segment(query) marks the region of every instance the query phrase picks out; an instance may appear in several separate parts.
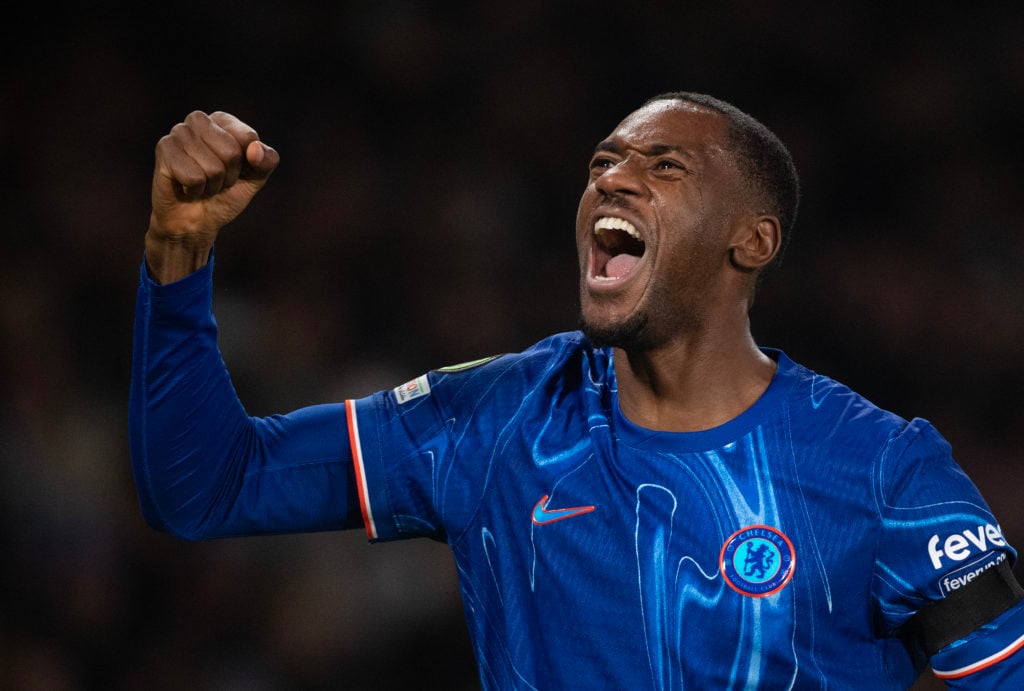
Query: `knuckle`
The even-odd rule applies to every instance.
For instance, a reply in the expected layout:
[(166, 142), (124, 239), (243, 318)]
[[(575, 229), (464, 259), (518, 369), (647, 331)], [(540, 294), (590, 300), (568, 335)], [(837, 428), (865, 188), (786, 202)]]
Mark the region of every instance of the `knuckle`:
[(217, 180), (222, 178), (226, 175), (226, 170), (224, 165), (216, 161), (211, 160), (203, 163), (202, 165), (203, 173), (208, 180)]

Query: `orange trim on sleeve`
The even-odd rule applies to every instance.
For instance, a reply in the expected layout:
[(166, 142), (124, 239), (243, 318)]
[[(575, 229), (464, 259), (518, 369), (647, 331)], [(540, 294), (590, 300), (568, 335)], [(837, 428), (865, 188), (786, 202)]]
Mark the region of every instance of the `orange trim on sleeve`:
[(368, 498), (368, 487), (366, 482), (364, 465), (358, 428), (355, 402), (351, 400), (345, 400), (347, 423), (358, 493), (362, 515), (368, 537), (372, 540), (378, 537)]

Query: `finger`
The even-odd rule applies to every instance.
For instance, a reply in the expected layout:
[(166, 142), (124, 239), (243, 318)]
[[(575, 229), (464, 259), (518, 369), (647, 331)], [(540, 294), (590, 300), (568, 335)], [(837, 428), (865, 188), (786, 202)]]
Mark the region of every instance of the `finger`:
[[(210, 119), (226, 132), (232, 135), (245, 152), (241, 174), (244, 178), (252, 180), (265, 180), (279, 163), (279, 156), (273, 148), (260, 141), (257, 131), (253, 128), (233, 115), (222, 111), (218, 111), (210, 114)], [(254, 142), (260, 143), (254, 147)]]
[(166, 135), (158, 141), (155, 154), (157, 174), (171, 186), (171, 191), (182, 195), (187, 198), (201, 195), (206, 191), (207, 173), (188, 150), (190, 141), (195, 135), (183, 123), (179, 123)]
[(209, 114), (209, 120), (223, 131), (229, 134), (237, 141), (240, 148), (244, 148), (252, 141), (259, 139), (257, 132), (250, 126), (232, 114), (222, 111), (217, 111)]
[(186, 118), (185, 122), (192, 136), (183, 138), (185, 149), (206, 172), (207, 178), (204, 193), (210, 195), (215, 194), (222, 189), (231, 187), (236, 181), (241, 172), (244, 161), (244, 148), (247, 143), (244, 139), (240, 141), (235, 132), (223, 128), (216, 117), (195, 110)]
[(231, 157), (230, 148), (225, 143), (220, 144), (221, 152), (216, 151), (208, 142), (214, 142), (218, 139), (226, 139), (233, 143), (233, 138), (223, 132), (217, 133), (216, 125), (202, 111), (195, 111), (187, 116), (185, 121), (174, 126), (168, 135), (159, 142), (157, 149), (158, 165), (173, 182), (177, 182), (181, 188), (180, 193), (187, 199), (215, 193), (222, 187), (226, 172), (224, 156)]
[(210, 115), (210, 120), (215, 124), (219, 131), (224, 133), (234, 143), (232, 152), (238, 154), (238, 168), (232, 166), (229, 171), (229, 178), (225, 183), (226, 187), (234, 183), (240, 175), (244, 174), (249, 165), (245, 153), (252, 142), (259, 139), (257, 131), (233, 115), (223, 111), (216, 111)]
[(245, 175), (249, 180), (260, 181), (265, 180), (276, 168), (280, 161), (280, 156), (276, 150), (260, 141), (252, 141), (246, 149), (246, 158), (249, 169)]

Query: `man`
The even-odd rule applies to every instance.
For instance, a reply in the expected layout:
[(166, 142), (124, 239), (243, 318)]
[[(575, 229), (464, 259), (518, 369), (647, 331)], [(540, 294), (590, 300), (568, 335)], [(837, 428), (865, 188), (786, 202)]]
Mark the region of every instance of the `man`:
[(928, 663), (953, 687), (1001, 689), (1024, 680), (1024, 603), (1009, 566), (1016, 555), (978, 492), (953, 461), (948, 445), (926, 421), (905, 421), (753, 340), (747, 318), (761, 274), (776, 260), (796, 215), (798, 180), (787, 150), (762, 124), (726, 103), (694, 93), (658, 95), (629, 116), (596, 148), (577, 216), (582, 332), (556, 334), (525, 351), (433, 371), (391, 391), (265, 419), (247, 418), (219, 355), (211, 306), (211, 253), (219, 229), (242, 211), (280, 160), (252, 129), (226, 113), (192, 113), (157, 145), (152, 210), (139, 292), (131, 411), (132, 458), (145, 518), (154, 526), (188, 539), (364, 526), (373, 541), (423, 536), (447, 541), (453, 552), (482, 682), (487, 689), (652, 689), (764, 687), (906, 688)]

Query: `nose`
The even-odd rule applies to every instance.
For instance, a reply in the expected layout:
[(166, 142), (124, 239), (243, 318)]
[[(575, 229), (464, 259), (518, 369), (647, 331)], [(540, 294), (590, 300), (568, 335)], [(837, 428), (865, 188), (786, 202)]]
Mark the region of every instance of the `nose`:
[(644, 189), (636, 168), (637, 163), (629, 158), (625, 158), (606, 169), (595, 181), (595, 186), (597, 190), (607, 197), (640, 195)]

